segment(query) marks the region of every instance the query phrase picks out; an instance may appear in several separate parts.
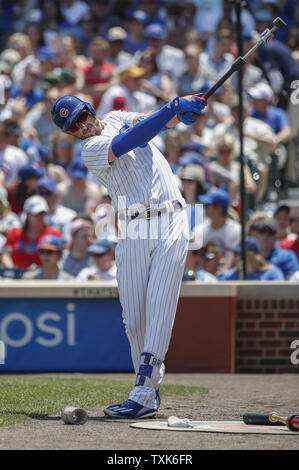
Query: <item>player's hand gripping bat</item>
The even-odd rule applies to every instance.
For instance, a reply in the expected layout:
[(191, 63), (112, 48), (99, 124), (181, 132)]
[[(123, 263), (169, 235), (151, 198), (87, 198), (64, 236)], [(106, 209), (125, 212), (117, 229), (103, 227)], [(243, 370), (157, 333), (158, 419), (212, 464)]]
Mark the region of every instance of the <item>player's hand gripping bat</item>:
[(239, 56), (233, 63), (229, 70), (209, 89), (206, 93), (199, 95), (206, 99), (213, 95), (218, 88), (232, 75), (237, 71), (245, 64), (248, 57), (265, 42), (269, 42), (274, 36), (275, 31), (285, 28), (286, 24), (280, 17), (276, 17), (273, 21), (271, 30), (267, 28), (260, 36), (260, 38), (258, 41), (243, 57)]
[(269, 414), (247, 413), (243, 415), (243, 420), (245, 424), (254, 425), (278, 425), (285, 424), (290, 431), (299, 432), (299, 415), (291, 415), (287, 417), (280, 416), (275, 412), (273, 412)]

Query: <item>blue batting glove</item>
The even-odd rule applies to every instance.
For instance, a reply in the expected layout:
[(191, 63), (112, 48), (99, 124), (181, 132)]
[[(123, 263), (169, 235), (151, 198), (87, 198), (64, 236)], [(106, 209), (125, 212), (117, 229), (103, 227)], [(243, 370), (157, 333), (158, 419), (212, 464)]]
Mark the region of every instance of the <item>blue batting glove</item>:
[(198, 95), (186, 95), (188, 96), (179, 97), (175, 98), (170, 104), (177, 116), (177, 118), (185, 124), (189, 125), (194, 123), (200, 114), (207, 104), (206, 99)]
[(191, 125), (196, 121), (200, 114), (192, 112), (188, 111), (189, 112), (185, 112), (181, 113), (180, 117), (180, 121), (184, 123), (186, 125)]

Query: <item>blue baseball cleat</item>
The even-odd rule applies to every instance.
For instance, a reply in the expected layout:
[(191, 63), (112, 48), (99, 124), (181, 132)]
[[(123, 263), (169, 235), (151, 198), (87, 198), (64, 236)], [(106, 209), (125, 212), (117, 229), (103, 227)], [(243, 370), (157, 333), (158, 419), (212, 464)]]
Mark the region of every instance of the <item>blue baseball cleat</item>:
[(104, 412), (107, 416), (118, 418), (133, 419), (148, 418), (152, 417), (157, 413), (156, 409), (147, 408), (132, 400), (129, 399), (124, 402), (120, 404), (111, 405), (104, 408)]

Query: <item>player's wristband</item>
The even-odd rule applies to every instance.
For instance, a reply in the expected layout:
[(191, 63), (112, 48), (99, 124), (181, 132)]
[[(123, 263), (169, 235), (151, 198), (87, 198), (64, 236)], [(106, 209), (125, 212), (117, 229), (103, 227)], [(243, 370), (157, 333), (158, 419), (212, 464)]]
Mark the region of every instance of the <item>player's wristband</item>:
[(132, 128), (125, 133), (115, 136), (112, 141), (111, 146), (113, 152), (116, 157), (119, 157), (136, 148), (146, 144), (157, 135), (176, 114), (172, 107), (168, 104), (155, 113), (138, 123)]

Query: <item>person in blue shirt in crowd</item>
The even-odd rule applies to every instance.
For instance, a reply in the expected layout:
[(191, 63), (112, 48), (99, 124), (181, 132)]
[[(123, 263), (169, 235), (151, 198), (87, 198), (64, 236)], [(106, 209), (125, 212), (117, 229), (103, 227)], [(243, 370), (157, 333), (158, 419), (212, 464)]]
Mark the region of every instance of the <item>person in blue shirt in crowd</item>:
[(279, 186), (277, 186), (277, 182), (275, 182), (276, 187), (280, 187), (281, 190), (286, 189), (287, 185), (287, 175), (286, 177), (289, 159), (289, 147), (292, 137), (292, 130), (286, 111), (283, 109), (273, 105), (274, 94), (271, 88), (267, 83), (260, 82), (249, 89), (248, 93), (251, 100), (252, 109), (250, 113), (250, 116), (265, 122), (273, 129), (277, 142), (277, 146), (273, 155), (275, 159), (274, 161), (278, 172), (276, 176), (279, 180)]
[(148, 41), (144, 37), (144, 33), (148, 20), (148, 16), (144, 11), (140, 10), (133, 10), (128, 13), (127, 23), (128, 33), (126, 37), (123, 42), (123, 50), (133, 55), (138, 51), (144, 51), (148, 46)]
[(43, 77), (45, 74), (53, 72), (57, 65), (58, 55), (58, 53), (54, 51), (48, 46), (42, 46), (37, 50), (36, 57), (40, 63), (40, 75)]
[[(269, 43), (263, 44), (258, 48), (258, 60), (257, 64), (262, 70), (264, 75), (273, 89), (279, 92), (279, 97), (278, 106), (286, 109), (289, 104), (289, 97), (292, 91), (291, 85), (293, 81), (298, 80), (299, 74), (299, 65), (294, 58), (292, 54), (292, 50), (285, 44), (279, 40), (277, 34)], [(264, 10), (265, 5), (263, 5), (262, 10), (255, 12), (255, 17), (257, 21), (257, 28), (258, 33), (262, 33), (267, 28), (271, 28), (272, 22), (274, 18), (273, 14), (268, 11)]]
[(9, 35), (13, 32), (14, 28), (14, 15), (15, 3), (10, 0), (2, 0), (1, 3), (0, 26), (0, 46), (1, 50), (3, 49)]
[(273, 101), (274, 95), (270, 86), (266, 83), (261, 82), (249, 89), (248, 93), (251, 100), (252, 109), (249, 115), (254, 118), (259, 119), (269, 124), (275, 133), (279, 143), (286, 144), (292, 137), (291, 127), (286, 112), (280, 108), (271, 104)]
[[(144, 36), (147, 41), (149, 46), (154, 53), (159, 71), (168, 74), (171, 79), (175, 81), (178, 76), (184, 71), (185, 67), (184, 54), (182, 50), (169, 44), (167, 40), (168, 31), (167, 28), (158, 23), (154, 23), (148, 25), (144, 32)], [(138, 52), (135, 56), (138, 62), (139, 59)]]
[(260, 253), (265, 259), (265, 260), (281, 269), (284, 275), (285, 279), (289, 279), (295, 271), (296, 272), (299, 268), (299, 263), (296, 255), (293, 251), (281, 249), (276, 246), (276, 238), (277, 228), (276, 221), (269, 217), (268, 217), (261, 220), (258, 224), (257, 229), (257, 233), (256, 237), (259, 244), (260, 249)]
[(163, 102), (163, 101), (167, 102), (176, 97), (176, 93), (174, 85), (168, 74), (159, 70), (156, 59), (155, 52), (149, 47), (140, 54), (138, 62), (138, 66), (146, 70), (146, 71), (142, 80), (142, 91), (154, 97), (159, 101)]
[(296, 16), (296, 5), (297, 7), (297, 16), (298, 14), (298, 5), (297, 0), (286, 0), (280, 4), (278, 14), (274, 16), (279, 16), (286, 22), (286, 27), (281, 30), (277, 31), (275, 38), (284, 43), (288, 43), (290, 36), (292, 28), (295, 27), (298, 23)]
[[(259, 245), (256, 239), (248, 236), (245, 240), (247, 269), (247, 280), (256, 280), (267, 281), (271, 280), (282, 281), (284, 280), (284, 275), (280, 269), (267, 261), (260, 255)], [(241, 260), (241, 242), (231, 249), (235, 254), (235, 267), (225, 272), (220, 272), (217, 276), (218, 280), (227, 281), (240, 280)]]
[(297, 0), (255, 0), (253, 7), (256, 12), (259, 7), (264, 14), (266, 13), (274, 19), (278, 16), (286, 22), (286, 26), (281, 30), (276, 31), (275, 35), (275, 39), (285, 43), (287, 42), (290, 27), (294, 21), (294, 2)]
[(32, 62), (27, 65), (24, 72), (24, 76), (19, 85), (14, 85), (11, 87), (10, 98), (15, 99), (20, 97), (25, 99), (26, 107), (28, 111), (37, 103), (42, 101), (44, 97), (44, 93), (42, 88), (38, 84), (40, 77), (40, 68), (38, 63)]

